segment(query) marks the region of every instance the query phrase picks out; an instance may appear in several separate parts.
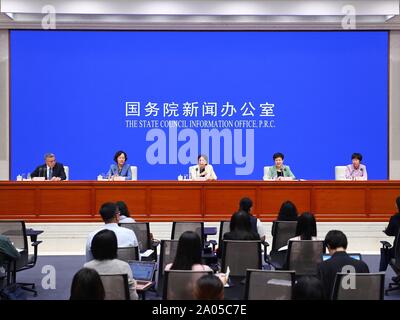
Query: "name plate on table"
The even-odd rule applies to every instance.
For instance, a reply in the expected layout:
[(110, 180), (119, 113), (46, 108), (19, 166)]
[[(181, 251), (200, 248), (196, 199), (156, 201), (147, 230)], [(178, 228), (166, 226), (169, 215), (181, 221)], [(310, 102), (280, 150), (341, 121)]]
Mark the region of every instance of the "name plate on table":
[(207, 178), (205, 177), (198, 177), (193, 180), (197, 181), (207, 181)]
[(118, 177), (104, 178), (100, 176), (98, 176), (97, 179), (99, 181), (125, 181), (126, 179), (126, 177)]
[(281, 177), (281, 181), (293, 181), (293, 178), (291, 177)]
[(45, 177), (32, 177), (32, 179), (30, 180), (35, 181), (45, 181)]
[(115, 176), (117, 177), (113, 177), (113, 181), (125, 181), (126, 179), (126, 177), (122, 176)]

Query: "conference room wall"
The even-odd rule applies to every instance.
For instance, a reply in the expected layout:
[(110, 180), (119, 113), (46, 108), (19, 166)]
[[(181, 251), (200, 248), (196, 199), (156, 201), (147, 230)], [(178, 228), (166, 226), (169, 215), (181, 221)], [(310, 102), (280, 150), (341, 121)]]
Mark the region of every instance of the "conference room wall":
[(390, 73), (389, 82), (390, 93), (389, 98), (389, 166), (390, 170), (389, 175), (390, 179), (395, 180), (400, 180), (400, 89), (399, 91), (400, 83), (400, 31), (391, 31), (389, 40), (390, 44), (389, 59), (390, 63), (389, 72)]
[[(400, 179), (400, 93), (398, 89), (400, 85), (400, 31), (390, 31), (390, 73), (389, 82), (390, 94), (389, 99), (390, 103), (389, 114), (389, 157), (390, 179)], [(28, 226), (45, 231), (40, 240), (44, 240), (40, 250), (41, 254), (83, 254), (87, 234), (101, 224), (81, 223), (49, 223), (47, 224), (29, 224)], [(9, 157), (10, 151), (9, 136), (9, 37), (8, 30), (0, 30), (0, 180), (9, 180)], [(379, 253), (379, 240), (384, 240), (382, 231), (385, 223), (318, 223), (319, 232), (318, 237), (324, 237), (327, 231), (333, 228), (342, 230), (348, 235), (350, 246), (348, 250), (367, 253)], [(167, 239), (170, 234), (170, 223), (151, 223), (151, 227), (155, 237), (159, 239)], [(267, 222), (266, 226), (268, 236), (270, 233), (271, 224)], [(209, 222), (205, 226), (218, 226), (218, 224)], [(354, 132), (349, 132), (349, 138), (358, 134)], [(373, 123), (370, 128), (373, 130)]]
[(0, 30), (0, 180), (9, 180), (9, 41), (8, 30)]
[[(392, 180), (400, 180), (400, 93), (398, 89), (400, 85), (400, 31), (391, 31), (389, 36), (390, 38), (390, 46), (389, 50), (390, 60), (389, 88), (390, 86), (389, 105), (389, 178)], [(10, 158), (9, 119), (10, 114), (9, 109), (9, 36), (8, 30), (0, 30), (0, 180), (9, 180), (9, 174)], [(358, 133), (349, 132), (349, 137)], [(373, 122), (370, 129), (373, 130)], [(34, 166), (38, 164), (31, 164)]]

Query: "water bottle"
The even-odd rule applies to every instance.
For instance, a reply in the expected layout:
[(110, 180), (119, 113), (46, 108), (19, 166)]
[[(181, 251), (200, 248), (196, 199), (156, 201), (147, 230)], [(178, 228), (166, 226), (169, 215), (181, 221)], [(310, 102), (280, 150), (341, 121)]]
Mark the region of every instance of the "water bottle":
[(183, 180), (183, 176), (180, 174), (178, 177), (178, 181), (182, 181)]
[(31, 180), (31, 174), (29, 172), (27, 175), (27, 180)]
[(16, 180), (18, 181), (22, 181), (23, 179), (22, 175), (20, 174), (18, 174)]

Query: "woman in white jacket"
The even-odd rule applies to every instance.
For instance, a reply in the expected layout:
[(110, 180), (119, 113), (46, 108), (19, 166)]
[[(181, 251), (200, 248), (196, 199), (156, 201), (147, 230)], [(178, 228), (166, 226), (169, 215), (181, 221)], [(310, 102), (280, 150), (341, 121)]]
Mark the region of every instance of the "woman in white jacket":
[(198, 156), (198, 164), (194, 166), (191, 166), (189, 170), (189, 175), (191, 180), (206, 181), (217, 180), (217, 177), (212, 166), (213, 165), (208, 164), (208, 157), (202, 154)]

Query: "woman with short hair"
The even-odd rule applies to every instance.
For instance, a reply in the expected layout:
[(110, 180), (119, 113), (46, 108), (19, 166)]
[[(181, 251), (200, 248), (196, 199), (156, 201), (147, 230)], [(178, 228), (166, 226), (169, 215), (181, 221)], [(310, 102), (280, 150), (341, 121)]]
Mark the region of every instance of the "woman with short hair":
[(114, 232), (107, 229), (105, 229), (98, 232), (94, 237), (91, 244), (91, 249), (94, 259), (84, 264), (84, 267), (95, 269), (100, 275), (121, 274), (127, 274), (129, 283), (130, 296), (131, 300), (138, 300), (138, 295), (136, 291), (136, 282), (133, 278), (132, 270), (127, 262), (117, 259), (117, 253), (118, 247), (117, 242), (117, 238)]
[(278, 152), (273, 155), (274, 164), (275, 165), (270, 167), (267, 175), (267, 179), (270, 180), (293, 180), (296, 178), (295, 177), (291, 170), (289, 166), (283, 164), (284, 160), (284, 154), (279, 152)]
[(115, 164), (111, 164), (108, 172), (107, 175), (109, 178), (120, 177), (125, 177), (126, 180), (132, 180), (131, 168), (130, 164), (127, 163), (128, 158), (127, 153), (121, 150), (116, 152), (114, 156), (114, 160)]
[(190, 179), (191, 180), (206, 180), (208, 181), (213, 180), (217, 180), (217, 177), (215, 173), (212, 165), (208, 163), (208, 158), (206, 155), (202, 154), (198, 156), (198, 164), (190, 167), (189, 171)]
[(363, 163), (362, 165), (361, 162), (363, 158), (361, 154), (359, 153), (353, 153), (351, 158), (352, 160), (352, 164), (347, 165), (345, 175), (346, 179), (351, 180), (367, 180), (367, 172), (366, 167)]

